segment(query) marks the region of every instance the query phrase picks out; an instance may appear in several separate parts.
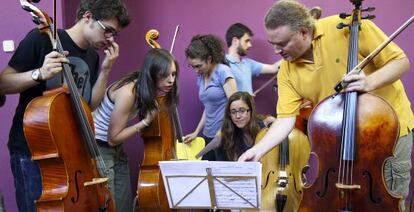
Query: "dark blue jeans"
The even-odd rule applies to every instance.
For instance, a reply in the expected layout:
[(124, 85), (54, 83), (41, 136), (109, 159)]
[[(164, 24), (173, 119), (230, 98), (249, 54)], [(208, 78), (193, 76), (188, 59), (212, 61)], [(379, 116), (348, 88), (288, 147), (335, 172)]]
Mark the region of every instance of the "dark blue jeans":
[(37, 210), (35, 205), (35, 201), (40, 197), (42, 189), (41, 180), (40, 170), (38, 164), (32, 161), (30, 156), (24, 155), (20, 155), (12, 154), (10, 159), (12, 172), (14, 177), (15, 191), (16, 199), (19, 211), (22, 212), (36, 212)]

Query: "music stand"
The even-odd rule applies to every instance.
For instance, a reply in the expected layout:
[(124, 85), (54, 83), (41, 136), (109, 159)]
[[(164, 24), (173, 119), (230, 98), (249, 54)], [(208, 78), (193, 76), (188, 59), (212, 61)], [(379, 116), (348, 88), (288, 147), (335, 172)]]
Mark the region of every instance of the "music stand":
[(170, 207), (173, 209), (240, 209), (244, 208), (249, 209), (258, 209), (260, 206), (260, 200), (261, 164), (257, 162), (244, 162), (190, 161), (161, 161), (160, 166)]

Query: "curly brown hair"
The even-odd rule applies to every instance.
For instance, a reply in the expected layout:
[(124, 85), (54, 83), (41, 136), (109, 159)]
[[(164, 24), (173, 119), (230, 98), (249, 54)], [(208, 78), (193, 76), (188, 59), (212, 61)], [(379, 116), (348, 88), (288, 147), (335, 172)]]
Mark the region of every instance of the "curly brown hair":
[(186, 49), (185, 52), (186, 57), (192, 59), (199, 59), (203, 61), (207, 61), (210, 57), (212, 63), (217, 64), (221, 63), (223, 64), (227, 64), (225, 57), (224, 51), (220, 39), (213, 35), (209, 34), (205, 35), (197, 35), (193, 37), (192, 38), (190, 43)]
[(315, 19), (311, 15), (308, 8), (296, 1), (292, 0), (281, 0), (274, 4), (268, 11), (265, 17), (264, 21), (266, 29), (275, 29), (282, 26), (288, 26), (294, 31), (300, 31), (301, 28), (306, 28), (312, 30), (314, 26)]

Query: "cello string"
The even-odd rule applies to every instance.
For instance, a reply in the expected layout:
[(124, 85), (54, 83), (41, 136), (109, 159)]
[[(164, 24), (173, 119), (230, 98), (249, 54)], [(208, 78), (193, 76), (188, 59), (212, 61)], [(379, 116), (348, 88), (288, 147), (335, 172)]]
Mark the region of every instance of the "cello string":
[[(350, 138), (349, 133), (349, 120), (350, 98), (349, 93), (346, 93), (344, 113), (344, 123), (343, 134), (345, 134), (344, 139), (344, 146), (343, 159), (345, 164), (344, 171), (343, 181), (342, 184), (346, 185), (347, 183), (349, 167), (349, 160), (347, 160), (349, 156), (348, 153), (349, 143), (348, 143)], [(342, 191), (344, 198), (343, 204), (341, 210), (347, 210), (346, 206), (348, 205), (349, 199), (348, 193), (346, 189), (343, 189)]]
[[(356, 116), (357, 98), (357, 94), (356, 92), (352, 92), (348, 95), (350, 95), (350, 111), (348, 119), (352, 120), (349, 127), (351, 132), (350, 136), (350, 143), (351, 141), (349, 154), (350, 162), (350, 177), (350, 182), (348, 183), (352, 184), (353, 182), (353, 170), (355, 158), (355, 145), (356, 131), (355, 133), (356, 127)], [(354, 23), (351, 28), (351, 39), (353, 39), (351, 43), (351, 51), (353, 54), (351, 57), (351, 64), (350, 69), (358, 64), (358, 56), (357, 58), (358, 44), (359, 22), (355, 21), (352, 23)], [(359, 7), (358, 7), (355, 12), (360, 16), (360, 11)]]
[(283, 142), (282, 143), (280, 151), (280, 156), (279, 154), (280, 160), (280, 165), (281, 165), (280, 169), (283, 171), (285, 170), (284, 163), (285, 165), (284, 156), (284, 151), (285, 153)]
[[(352, 160), (351, 165), (351, 179), (350, 183), (353, 184), (353, 172), (354, 162), (356, 159), (356, 151), (355, 153), (356, 147), (356, 139), (355, 141), (356, 135), (356, 124), (357, 98), (357, 94), (356, 92), (352, 92), (353, 98), (351, 99), (355, 102), (352, 102), (353, 110), (353, 114), (351, 114), (352, 120), (352, 131), (353, 138), (352, 136), (351, 151), (351, 156)], [(354, 44), (355, 52), (354, 50), (355, 55), (353, 59), (352, 67), (356, 66), (358, 63), (357, 50), (358, 52), (358, 37), (360, 36), (353, 36), (354, 38)], [(359, 31), (359, 24), (358, 22), (357, 26), (352, 28), (354, 35), (358, 35)], [(358, 13), (360, 16), (361, 11), (358, 7)]]

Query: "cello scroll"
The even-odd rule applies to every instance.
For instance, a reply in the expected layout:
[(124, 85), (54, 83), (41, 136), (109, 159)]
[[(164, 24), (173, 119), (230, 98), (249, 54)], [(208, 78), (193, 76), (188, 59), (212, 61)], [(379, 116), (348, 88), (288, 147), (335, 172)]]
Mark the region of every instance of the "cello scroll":
[(156, 29), (153, 29), (149, 30), (146, 34), (145, 39), (146, 37), (146, 42), (153, 48), (161, 48), (161, 47), (157, 41), (156, 41), (159, 37), (159, 33)]

